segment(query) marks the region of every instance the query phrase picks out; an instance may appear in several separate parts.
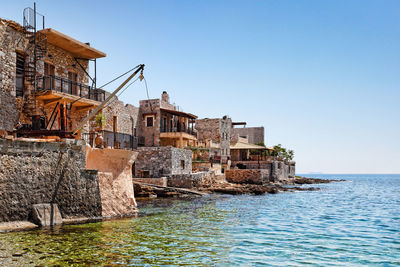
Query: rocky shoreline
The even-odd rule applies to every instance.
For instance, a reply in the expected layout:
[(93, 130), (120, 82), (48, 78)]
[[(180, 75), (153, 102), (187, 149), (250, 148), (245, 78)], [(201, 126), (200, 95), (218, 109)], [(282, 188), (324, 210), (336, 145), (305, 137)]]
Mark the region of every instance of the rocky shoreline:
[(293, 182), (289, 183), (273, 183), (264, 185), (248, 184), (239, 184), (222, 181), (215, 183), (203, 184), (191, 190), (185, 189), (176, 190), (177, 188), (154, 186), (146, 184), (135, 183), (135, 196), (139, 198), (173, 197), (185, 197), (191, 195), (197, 195), (217, 193), (234, 195), (249, 194), (253, 195), (274, 194), (281, 192), (310, 191), (316, 191), (321, 189), (317, 187), (302, 187), (302, 185), (319, 184), (323, 184), (327, 183), (344, 181), (346, 180), (336, 180), (312, 178), (296, 176)]

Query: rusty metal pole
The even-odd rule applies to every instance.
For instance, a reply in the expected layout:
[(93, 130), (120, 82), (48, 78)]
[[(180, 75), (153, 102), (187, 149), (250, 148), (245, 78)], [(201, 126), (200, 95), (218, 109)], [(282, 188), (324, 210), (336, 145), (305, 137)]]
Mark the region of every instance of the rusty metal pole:
[(37, 82), (37, 52), (36, 41), (37, 43), (36, 36), (36, 2), (34, 2), (34, 111), (36, 116), (37, 114), (37, 105), (36, 100)]

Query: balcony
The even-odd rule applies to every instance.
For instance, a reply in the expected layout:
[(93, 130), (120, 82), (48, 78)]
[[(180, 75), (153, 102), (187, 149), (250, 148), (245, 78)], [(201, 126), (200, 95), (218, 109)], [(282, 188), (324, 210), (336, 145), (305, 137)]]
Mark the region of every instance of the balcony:
[(137, 149), (138, 145), (138, 138), (134, 136), (127, 134), (103, 130), (103, 131), (95, 133), (83, 133), (81, 138), (85, 140), (87, 144), (92, 145), (90, 146), (95, 147), (94, 141), (96, 137), (98, 134), (102, 135), (103, 139), (103, 143), (104, 147), (109, 148), (119, 149), (132, 150)]
[(90, 86), (70, 80), (55, 76), (45, 76), (38, 78), (38, 82), (37, 89), (39, 91), (54, 91), (75, 96), (86, 99), (102, 102), (105, 100), (105, 91), (100, 89), (95, 89)]
[(177, 127), (169, 128), (165, 127), (161, 127), (160, 129), (160, 133), (185, 133), (189, 134), (193, 136), (195, 136), (197, 135), (196, 131), (193, 130), (189, 128), (184, 128), (180, 129)]

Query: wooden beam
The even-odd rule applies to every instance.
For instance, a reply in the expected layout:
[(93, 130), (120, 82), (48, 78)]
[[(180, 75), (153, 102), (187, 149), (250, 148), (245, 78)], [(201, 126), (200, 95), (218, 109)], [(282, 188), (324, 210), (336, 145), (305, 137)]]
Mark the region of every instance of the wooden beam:
[(53, 98), (48, 100), (43, 100), (44, 106), (48, 106), (56, 102), (57, 102), (63, 98), (61, 97), (55, 97), (57, 98)]
[(86, 105), (84, 106), (78, 106), (74, 109), (77, 111), (83, 111), (88, 110), (96, 107), (93, 105)]

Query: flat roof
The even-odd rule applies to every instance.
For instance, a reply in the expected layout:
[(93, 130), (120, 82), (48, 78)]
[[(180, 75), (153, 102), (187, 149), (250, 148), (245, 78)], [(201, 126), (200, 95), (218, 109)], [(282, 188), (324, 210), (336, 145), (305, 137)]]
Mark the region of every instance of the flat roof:
[(87, 44), (81, 42), (73, 38), (55, 30), (51, 28), (47, 28), (49, 29), (44, 29), (38, 32), (40, 32), (47, 36), (47, 42), (63, 49), (71, 53), (75, 56), (79, 58), (92, 59), (105, 57), (106, 55), (105, 53), (98, 50), (94, 48)]
[(241, 142), (237, 142), (235, 143), (230, 145), (230, 149), (233, 150), (245, 150), (250, 149), (267, 150), (273, 150), (273, 149), (257, 145), (248, 143)]
[(173, 110), (162, 108), (160, 108), (160, 110), (171, 114), (179, 116), (186, 117), (193, 119), (197, 119), (198, 117), (195, 115), (190, 113), (180, 112), (182, 111)]

